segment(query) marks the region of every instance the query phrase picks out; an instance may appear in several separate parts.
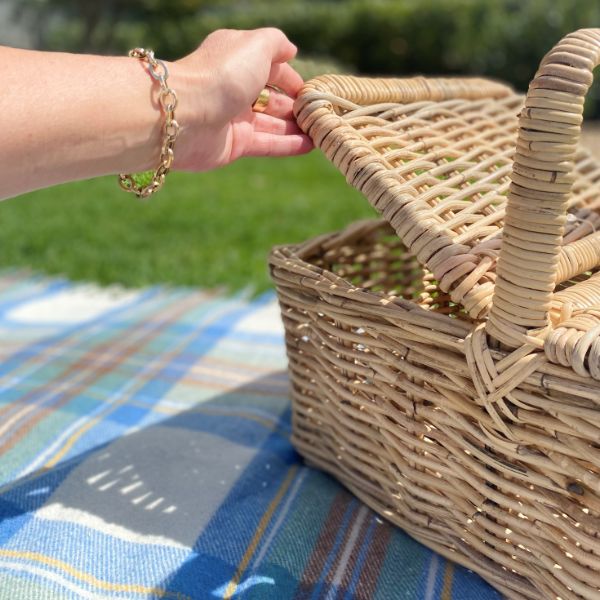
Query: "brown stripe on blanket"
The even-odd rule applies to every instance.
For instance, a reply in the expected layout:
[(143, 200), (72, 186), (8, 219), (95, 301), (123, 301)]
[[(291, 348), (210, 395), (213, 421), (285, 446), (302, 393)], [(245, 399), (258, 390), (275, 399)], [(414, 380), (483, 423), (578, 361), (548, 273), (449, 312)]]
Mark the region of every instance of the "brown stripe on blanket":
[(350, 504), (354, 498), (345, 490), (336, 495), (331, 505), (330, 509), (321, 529), (319, 536), (300, 579), (298, 587), (294, 596), (295, 600), (308, 600), (312, 594), (315, 584), (318, 584), (322, 579), (321, 575), (328, 557), (333, 550), (336, 538), (342, 525), (344, 515)]

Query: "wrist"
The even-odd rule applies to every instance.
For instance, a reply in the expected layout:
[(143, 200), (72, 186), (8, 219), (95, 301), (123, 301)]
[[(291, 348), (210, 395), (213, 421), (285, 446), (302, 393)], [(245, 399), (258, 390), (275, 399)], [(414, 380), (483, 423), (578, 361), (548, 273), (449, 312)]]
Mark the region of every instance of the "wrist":
[(140, 172), (156, 168), (161, 147), (164, 123), (164, 116), (159, 101), (159, 94), (160, 88), (157, 82), (151, 77), (146, 64), (138, 59), (131, 57), (119, 57), (118, 60), (123, 70), (123, 74), (121, 90), (122, 98), (115, 104), (120, 114), (116, 117), (121, 130), (116, 129), (114, 143), (121, 144), (121, 152), (117, 152), (118, 162), (111, 172)]
[(125, 191), (135, 194), (139, 198), (146, 198), (160, 190), (173, 165), (174, 157), (173, 148), (179, 134), (180, 127), (176, 119), (175, 113), (178, 103), (178, 97), (176, 92), (169, 84), (169, 68), (165, 62), (155, 57), (153, 50), (136, 47), (129, 52), (129, 56), (137, 59), (146, 66), (147, 71), (151, 78), (158, 83), (159, 89), (157, 94), (159, 107), (164, 117), (161, 128), (161, 147), (158, 164), (155, 168), (148, 169), (145, 175), (130, 173), (120, 173), (118, 179), (120, 187)]
[[(160, 101), (161, 87), (159, 81), (150, 74), (148, 62), (135, 57), (119, 57), (114, 59), (120, 63), (119, 94), (114, 100), (115, 111), (113, 115), (116, 126), (112, 130), (110, 146), (120, 145), (114, 154), (115, 158), (113, 172), (139, 172), (157, 169), (165, 137), (166, 112)], [(168, 74), (166, 80), (168, 87), (175, 92), (176, 98), (175, 119), (182, 129), (197, 128), (198, 112), (193, 109), (192, 97), (194, 88), (199, 86), (178, 64), (164, 61)], [(176, 145), (179, 147), (179, 136)]]
[(178, 102), (176, 114), (176, 119), (179, 125), (179, 134), (174, 151), (174, 168), (180, 170), (190, 170), (197, 162), (197, 156), (205, 151), (210, 139), (212, 139), (212, 130), (217, 126), (218, 108), (218, 95), (211, 77), (199, 65), (185, 59), (167, 64), (170, 75), (170, 85), (177, 92)]

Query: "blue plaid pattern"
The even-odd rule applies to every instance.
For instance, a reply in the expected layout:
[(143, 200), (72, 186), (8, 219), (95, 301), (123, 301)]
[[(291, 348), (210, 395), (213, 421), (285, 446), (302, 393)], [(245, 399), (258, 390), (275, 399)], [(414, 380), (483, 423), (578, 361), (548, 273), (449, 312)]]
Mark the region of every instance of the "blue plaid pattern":
[(328, 476), (304, 466), (289, 442), (290, 420), (284, 345), (275, 298), (271, 293), (252, 302), (242, 295), (226, 298), (196, 290), (155, 288), (134, 292), (102, 290), (18, 272), (3, 272), (0, 283), (0, 599), (126, 598), (217, 599), (324, 599), (491, 600), (501, 597), (476, 575), (441, 558), (378, 517)]

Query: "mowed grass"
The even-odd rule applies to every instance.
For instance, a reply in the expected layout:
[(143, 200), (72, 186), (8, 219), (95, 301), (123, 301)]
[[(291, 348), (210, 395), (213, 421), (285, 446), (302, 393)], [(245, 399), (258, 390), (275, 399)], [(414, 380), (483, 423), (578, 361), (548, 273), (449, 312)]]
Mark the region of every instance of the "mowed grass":
[(342, 175), (316, 150), (306, 156), (281, 159), (245, 159), (219, 170), (202, 174), (171, 173), (162, 191), (145, 203), (119, 190), (114, 177), (74, 183), (39, 191), (0, 203), (0, 267), (28, 267), (38, 272), (61, 275), (72, 279), (135, 287), (156, 284), (169, 284), (235, 290), (250, 288), (257, 294), (271, 286), (267, 266), (267, 255), (272, 245), (298, 242), (323, 233), (341, 228), (354, 220), (375, 215), (363, 197), (347, 185)]

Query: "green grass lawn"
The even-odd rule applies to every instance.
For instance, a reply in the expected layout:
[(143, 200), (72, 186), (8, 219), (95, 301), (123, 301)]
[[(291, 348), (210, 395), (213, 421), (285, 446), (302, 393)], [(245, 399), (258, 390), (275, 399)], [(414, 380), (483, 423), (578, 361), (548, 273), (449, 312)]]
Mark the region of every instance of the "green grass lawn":
[(160, 193), (144, 203), (120, 190), (114, 177), (74, 183), (32, 193), (0, 203), (1, 242), (0, 247), (0, 267), (29, 267), (39, 272), (63, 275), (71, 279), (138, 286), (160, 283), (206, 287), (224, 287), (233, 290), (249, 287), (259, 292), (271, 286), (266, 265), (268, 250), (275, 244), (297, 242), (328, 231), (338, 229), (356, 219), (374, 215), (366, 200), (346, 184), (342, 175), (316, 150), (306, 156), (281, 159), (245, 159), (217, 171), (199, 174), (172, 173)]

